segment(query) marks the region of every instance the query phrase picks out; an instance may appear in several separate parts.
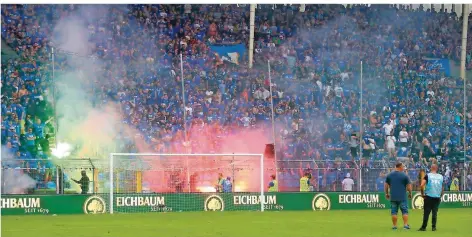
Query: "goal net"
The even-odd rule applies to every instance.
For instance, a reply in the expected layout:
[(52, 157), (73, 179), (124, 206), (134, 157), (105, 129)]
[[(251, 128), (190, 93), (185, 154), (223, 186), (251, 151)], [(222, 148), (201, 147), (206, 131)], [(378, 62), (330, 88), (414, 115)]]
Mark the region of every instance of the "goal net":
[(102, 199), (106, 199), (107, 210), (111, 213), (162, 212), (202, 211), (260, 210), (264, 211), (264, 190), (271, 174), (264, 174), (264, 160), (262, 154), (155, 154), (111, 153), (110, 158), (110, 165), (106, 184), (102, 185), (108, 189)]

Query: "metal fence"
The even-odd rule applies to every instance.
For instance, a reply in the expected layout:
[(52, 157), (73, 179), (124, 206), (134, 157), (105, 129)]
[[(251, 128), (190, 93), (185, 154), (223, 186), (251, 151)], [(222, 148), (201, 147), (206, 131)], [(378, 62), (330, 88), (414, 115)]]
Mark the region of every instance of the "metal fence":
[[(77, 193), (78, 189), (74, 185), (70, 178), (80, 179), (80, 170), (86, 170), (90, 178), (90, 192), (95, 193), (106, 192), (106, 190), (98, 188), (105, 185), (108, 176), (105, 169), (98, 169), (92, 160), (83, 159), (73, 162), (69, 160), (66, 165), (60, 164), (54, 164), (49, 160), (19, 159), (2, 159), (1, 163), (2, 173), (1, 180), (2, 194), (22, 194), (37, 193), (54, 194)], [(278, 169), (277, 176), (279, 183), (279, 191), (286, 192), (296, 192), (300, 190), (300, 178), (305, 174), (310, 174), (311, 191), (317, 192), (343, 191), (342, 182), (347, 178), (351, 178), (354, 182), (353, 191), (378, 191), (382, 192), (386, 175), (393, 170), (394, 162), (374, 161), (361, 165), (357, 162), (333, 160), (290, 160), (288, 161), (278, 161)], [(448, 189), (454, 175), (460, 181), (460, 190), (472, 191), (472, 171), (471, 162), (446, 163), (440, 163), (440, 171), (445, 177), (446, 187)], [(412, 182), (415, 190), (418, 190), (418, 175), (421, 169), (428, 169), (417, 164), (407, 163), (406, 171)], [(273, 173), (273, 170), (266, 170), (267, 176)], [(127, 182), (133, 182), (135, 178), (126, 178)]]
[[(375, 191), (383, 192), (386, 175), (393, 170), (395, 161), (371, 161), (361, 166), (359, 162), (328, 160), (321, 161), (311, 160), (291, 160), (289, 161), (278, 161), (279, 170), (278, 175), (280, 191), (299, 191), (300, 185), (300, 178), (307, 173), (311, 174), (310, 182), (313, 191), (327, 192), (332, 191), (343, 191), (342, 184), (343, 180), (350, 177), (354, 182), (354, 186), (352, 191)], [(465, 162), (449, 163), (445, 162), (440, 164), (440, 171), (445, 177), (446, 189), (448, 189), (452, 180), (453, 176), (458, 177), (460, 184), (460, 190), (467, 190), (472, 191), (472, 168), (470, 162)], [(421, 170), (428, 170), (428, 167), (415, 163), (406, 163), (406, 172), (412, 182), (414, 190), (419, 190), (419, 185), (418, 175)]]
[[(2, 171), (1, 180), (2, 194), (54, 194), (77, 193), (77, 186), (72, 182), (72, 178), (80, 179), (80, 171), (85, 170), (90, 178), (90, 187), (93, 187), (95, 186), (96, 178), (96, 170), (91, 159), (65, 159), (61, 161), (54, 161), (47, 159), (17, 159), (9, 157), (5, 158), (2, 157), (1, 166)], [(90, 188), (90, 192), (95, 192), (95, 190)]]
[(312, 191), (341, 191), (341, 184), (345, 177), (348, 176), (355, 180), (355, 190), (360, 190), (360, 182), (356, 182), (356, 180), (360, 180), (360, 170), (357, 164), (353, 162), (339, 161), (294, 160), (290, 160), (286, 161), (278, 161), (278, 170), (279, 190), (291, 192), (299, 191), (299, 179), (305, 174), (309, 174)]

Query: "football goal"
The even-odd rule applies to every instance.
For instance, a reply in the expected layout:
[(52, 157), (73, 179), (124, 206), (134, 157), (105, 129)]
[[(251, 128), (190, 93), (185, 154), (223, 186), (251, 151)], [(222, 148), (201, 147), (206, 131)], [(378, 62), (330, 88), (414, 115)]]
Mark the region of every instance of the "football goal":
[(269, 200), (265, 200), (264, 190), (271, 174), (264, 174), (264, 159), (263, 154), (165, 154), (143, 153), (110, 153), (109, 158), (109, 169), (106, 175), (108, 181), (103, 186), (105, 195), (100, 197), (106, 207), (101, 208), (110, 213), (157, 212), (205, 211), (244, 210), (264, 211), (264, 205)]

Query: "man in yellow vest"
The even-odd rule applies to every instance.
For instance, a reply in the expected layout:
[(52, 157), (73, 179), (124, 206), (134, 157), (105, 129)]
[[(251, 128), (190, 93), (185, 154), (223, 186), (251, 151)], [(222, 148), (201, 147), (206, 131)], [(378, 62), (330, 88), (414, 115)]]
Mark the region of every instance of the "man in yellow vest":
[(310, 177), (309, 179), (310, 174), (309, 173), (305, 173), (303, 177), (301, 178), (300, 179), (300, 192), (309, 192), (310, 190)]
[(453, 178), (450, 186), (450, 191), (459, 191), (459, 179), (458, 179), (456, 174), (453, 174)]
[(278, 192), (278, 180), (277, 182), (276, 177), (275, 175), (271, 175), (271, 177), (272, 181), (269, 183), (268, 192)]

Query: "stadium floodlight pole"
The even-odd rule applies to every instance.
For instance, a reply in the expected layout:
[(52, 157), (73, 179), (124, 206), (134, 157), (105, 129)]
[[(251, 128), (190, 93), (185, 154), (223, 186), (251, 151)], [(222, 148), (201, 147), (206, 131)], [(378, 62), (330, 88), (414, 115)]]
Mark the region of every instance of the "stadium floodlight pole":
[[(463, 4), (463, 21), (462, 38), (461, 57), (460, 72), (460, 76), (463, 81), (463, 101), (464, 99), (463, 106), (463, 142), (464, 152), (463, 157), (466, 162), (467, 144), (466, 140), (467, 134), (467, 118), (466, 114), (467, 110), (467, 97), (466, 90), (467, 86), (466, 67), (466, 59), (467, 39), (468, 27), (469, 5), (467, 4)], [(465, 184), (464, 186), (464, 190), (465, 190)]]
[[(183, 112), (183, 116), (184, 136), (184, 141), (185, 147), (187, 151), (185, 152), (188, 152), (188, 141), (187, 132), (186, 115), (186, 111), (185, 92), (184, 73), (183, 72), (183, 57), (181, 52), (180, 55), (180, 59), (181, 79), (182, 92)], [(187, 171), (187, 179), (188, 189), (189, 193), (191, 191), (190, 182), (189, 159), (187, 155), (186, 157)]]
[(462, 36), (461, 52), (460, 71), (460, 77), (465, 80), (466, 74), (466, 66), (465, 68), (466, 62), (466, 51), (467, 43), (468, 23), (468, 16), (469, 10), (468, 4), (462, 4), (463, 23)]
[(187, 142), (187, 137), (186, 114), (186, 110), (185, 93), (185, 85), (184, 81), (183, 64), (183, 57), (181, 52), (180, 57), (180, 61), (181, 77), (182, 95), (183, 108), (183, 112), (184, 118), (183, 119), (184, 125), (184, 134), (185, 142)]
[(272, 86), (271, 71), (270, 60), (268, 60), (268, 72), (269, 82), (269, 86), (271, 109), (272, 130), (273, 134), (274, 156), (275, 164), (276, 171), (275, 169), (276, 180), (278, 176), (278, 168), (276, 150), (276, 137), (275, 120), (274, 105), (273, 101)]
[(58, 143), (57, 132), (59, 128), (58, 123), (57, 113), (56, 92), (56, 88), (55, 81), (56, 83), (55, 76), (55, 56), (54, 47), (51, 47), (51, 51), (52, 71), (52, 78), (51, 78), (53, 83), (52, 84), (52, 98), (54, 113), (54, 122), (55, 128), (54, 127), (55, 144), (56, 149), (58, 145)]
[(359, 116), (360, 120), (360, 124), (359, 131), (360, 129), (359, 136), (359, 159), (360, 163), (359, 180), (359, 190), (361, 193), (362, 189), (362, 154), (363, 128), (363, 63), (361, 60), (360, 65), (360, 111)]
[(249, 49), (249, 59), (248, 57), (249, 63), (248, 62), (249, 68), (251, 68), (253, 67), (253, 63), (254, 45), (254, 32), (255, 16), (256, 4), (251, 4), (250, 7), (250, 22)]

